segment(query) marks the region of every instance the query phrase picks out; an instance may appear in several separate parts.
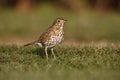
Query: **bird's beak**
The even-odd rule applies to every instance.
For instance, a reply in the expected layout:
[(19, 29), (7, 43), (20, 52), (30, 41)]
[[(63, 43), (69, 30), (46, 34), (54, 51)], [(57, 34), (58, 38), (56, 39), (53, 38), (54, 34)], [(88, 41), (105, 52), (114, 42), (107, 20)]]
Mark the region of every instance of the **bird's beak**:
[(66, 22), (69, 20), (64, 20)]

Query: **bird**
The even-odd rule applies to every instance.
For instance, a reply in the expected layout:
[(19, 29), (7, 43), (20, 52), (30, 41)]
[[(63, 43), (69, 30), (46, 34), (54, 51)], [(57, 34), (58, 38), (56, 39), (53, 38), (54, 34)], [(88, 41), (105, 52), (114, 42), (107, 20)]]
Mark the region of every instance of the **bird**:
[(42, 33), (40, 37), (36, 40), (32, 42), (26, 44), (23, 46), (27, 46), (31, 45), (36, 44), (41, 47), (43, 47), (45, 52), (46, 58), (47, 60), (48, 58), (48, 49), (50, 49), (54, 58), (55, 59), (56, 59), (53, 48), (57, 45), (61, 43), (64, 39), (64, 29), (63, 31), (64, 25), (68, 20), (62, 18), (58, 18), (56, 19), (55, 19), (53, 23), (46, 31)]

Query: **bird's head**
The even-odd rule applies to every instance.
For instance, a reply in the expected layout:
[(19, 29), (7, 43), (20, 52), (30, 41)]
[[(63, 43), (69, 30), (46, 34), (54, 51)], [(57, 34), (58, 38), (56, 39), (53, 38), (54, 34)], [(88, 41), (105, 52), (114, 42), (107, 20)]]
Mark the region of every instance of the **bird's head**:
[(66, 20), (62, 18), (58, 18), (54, 21), (54, 25), (59, 26), (63, 26), (64, 24), (67, 20)]

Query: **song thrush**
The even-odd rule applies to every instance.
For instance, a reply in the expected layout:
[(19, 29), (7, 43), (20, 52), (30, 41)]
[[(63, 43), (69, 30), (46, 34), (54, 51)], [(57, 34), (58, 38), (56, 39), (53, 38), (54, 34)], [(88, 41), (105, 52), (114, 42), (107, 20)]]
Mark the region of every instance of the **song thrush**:
[(63, 29), (64, 23), (68, 20), (66, 20), (62, 18), (58, 18), (53, 22), (52, 26), (51, 26), (43, 33), (42, 34), (38, 39), (38, 40), (35, 41), (27, 44), (23, 46), (33, 45), (31, 44), (36, 44), (40, 46), (44, 47), (47, 60), (48, 58), (48, 54), (47, 49), (50, 48), (53, 56), (54, 56), (55, 59), (55, 53), (54, 55), (53, 47), (54, 47), (58, 44), (63, 41), (64, 37), (64, 33)]

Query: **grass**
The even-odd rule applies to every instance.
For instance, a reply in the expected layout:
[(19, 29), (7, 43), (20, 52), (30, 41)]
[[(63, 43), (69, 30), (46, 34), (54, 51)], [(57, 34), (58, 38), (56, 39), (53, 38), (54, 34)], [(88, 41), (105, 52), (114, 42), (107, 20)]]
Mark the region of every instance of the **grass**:
[[(70, 44), (69, 46), (63, 45), (55, 48), (55, 52), (58, 59), (54, 60), (50, 52), (49, 57), (50, 58), (48, 61), (45, 59), (45, 55), (44, 50), (36, 46), (22, 47), (24, 46), (14, 45), (0, 45), (0, 80), (40, 80), (38, 79), (45, 80), (98, 80), (120, 80), (120, 45), (118, 44), (120, 39), (120, 15), (116, 13), (100, 13), (93, 11), (83, 11), (77, 12), (67, 11), (52, 7), (51, 5), (47, 4), (48, 5), (43, 5), (39, 8), (35, 10), (26, 12), (21, 12), (13, 10), (0, 10), (0, 42), (3, 43), (15, 42), (16, 39), (18, 44), (23, 42), (19, 42), (20, 40), (35, 39), (50, 26), (54, 19), (58, 17), (62, 17), (69, 20), (68, 21), (64, 27), (65, 33), (65, 39), (67, 44), (71, 43)], [(111, 45), (104, 43), (99, 45), (98, 46), (96, 42), (94, 45), (87, 45), (85, 44), (78, 46), (79, 44), (76, 46), (71, 45), (73, 41), (80, 43), (82, 41), (87, 43), (87, 41), (106, 41), (115, 42), (116, 44)]]
[(79, 12), (67, 11), (55, 8), (50, 5), (44, 5), (39, 8), (35, 10), (27, 12), (21, 12), (13, 10), (0, 10), (0, 35), (3, 40), (5, 39), (7, 40), (12, 39), (15, 37), (22, 39), (35, 39), (51, 25), (55, 18), (60, 17), (64, 17), (62, 18), (68, 19), (68, 22), (66, 23), (64, 28), (65, 32), (65, 39), (68, 40), (88, 41), (93, 41), (91, 40), (98, 41), (105, 40), (117, 42), (120, 38), (120, 30), (119, 32), (120, 26), (120, 15), (117, 13), (100, 13), (93, 11), (83, 11)]
[(23, 46), (11, 45), (1, 45), (0, 48), (0, 80), (24, 80), (28, 79), (31, 80), (36, 79), (36, 80), (40, 79), (49, 80), (80, 80), (78, 79), (87, 80), (119, 80), (120, 78), (120, 48), (116, 46), (90, 46), (86, 45), (82, 46), (60, 46), (55, 48), (55, 51), (57, 58), (55, 61), (50, 53), (49, 55), (49, 59), (48, 61), (45, 59), (44, 50), (36, 46), (22, 47)]

